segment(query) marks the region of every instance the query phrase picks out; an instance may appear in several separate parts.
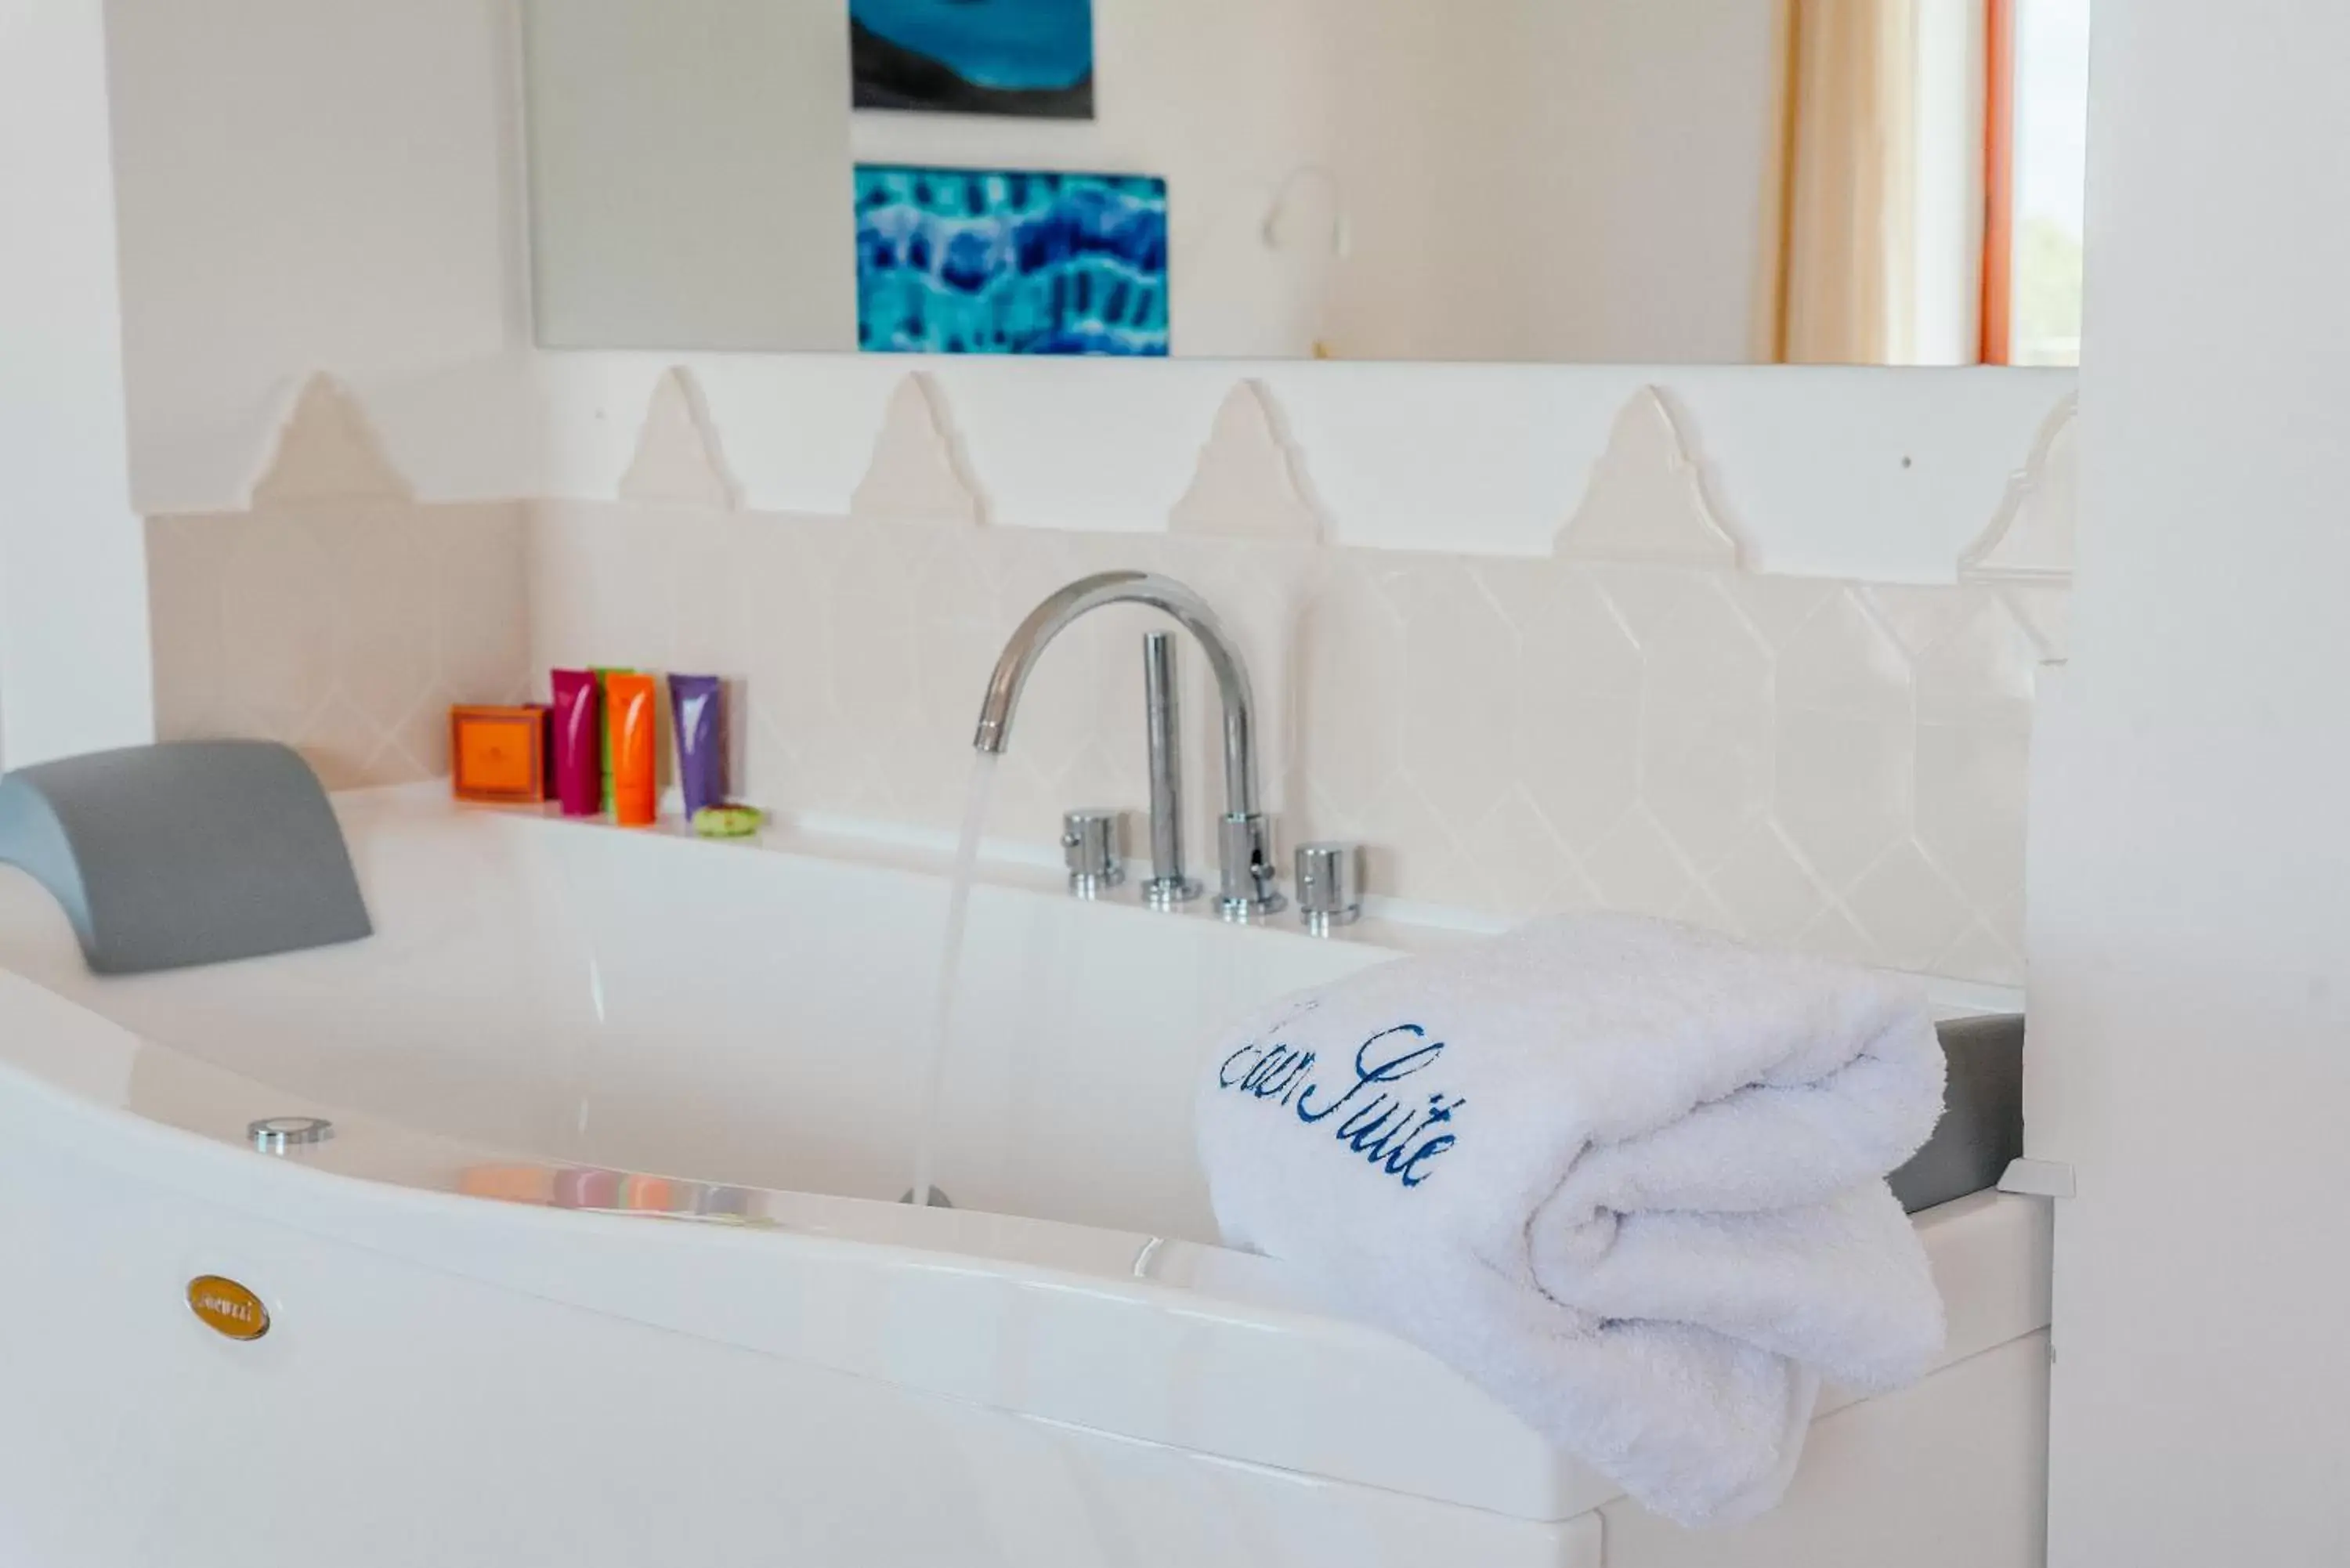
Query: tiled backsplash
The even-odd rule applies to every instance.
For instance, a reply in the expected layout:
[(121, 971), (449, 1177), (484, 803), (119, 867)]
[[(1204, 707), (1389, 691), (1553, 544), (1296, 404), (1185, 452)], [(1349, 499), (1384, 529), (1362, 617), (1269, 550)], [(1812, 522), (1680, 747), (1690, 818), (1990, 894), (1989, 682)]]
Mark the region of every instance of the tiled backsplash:
[[(600, 662), (717, 672), (743, 680), (747, 796), (773, 808), (951, 828), (960, 816), (985, 673), (1014, 623), (1052, 588), (1089, 571), (1139, 566), (1180, 577), (1219, 607), (1247, 652), (1259, 691), (1267, 801), (1284, 841), (1357, 836), (1372, 845), (1375, 893), (1507, 914), (1598, 905), (1679, 916), (1764, 940), (1970, 980), (2020, 981), (2024, 794), (2034, 666), (2058, 656), (2069, 540), (2069, 425), (2062, 410), (1954, 584), (1893, 587), (1752, 573), (1662, 396), (1645, 391), (1627, 408), (1553, 558), (1473, 557), (1325, 545), (1313, 496), (1263, 389), (1237, 388), (1167, 535), (989, 528), (931, 389), (910, 379), (850, 517), (745, 514), (690, 382), (665, 379), (619, 500), (454, 507), (405, 502), (353, 455), (317, 464), (298, 415), (277, 464), (313, 476), (294, 487), (264, 482), (252, 514), (152, 523), (159, 710), (166, 734), (263, 733), (304, 745), (336, 783), (415, 777), (439, 768), (447, 702), (510, 700), (551, 665)], [(1036, 670), (1000, 775), (991, 832), (1047, 843), (1065, 807), (1145, 802), (1139, 636), (1149, 612), (1109, 610), (1075, 627)], [(1213, 860), (1215, 701), (1196, 649), (1184, 649), (1194, 859)], [(340, 418), (310, 422), (344, 441)]]
[(158, 733), (164, 740), (230, 735), (277, 740), (299, 747), (331, 788), (419, 780), (448, 772), (448, 710), (452, 703), (522, 701), (530, 683), (525, 600), (526, 510), (518, 504), (447, 505), (338, 504), (214, 516), (194, 515), (152, 520), (148, 525)]
[(530, 685), (525, 508), (522, 504), (418, 504), (375, 446), (357, 409), (323, 379), (305, 390), (245, 512), (155, 518), (147, 524), (158, 735), (165, 740), (228, 735), (275, 739), (299, 747), (331, 787), (426, 779), (447, 772), (448, 708), (457, 701), (520, 701)]

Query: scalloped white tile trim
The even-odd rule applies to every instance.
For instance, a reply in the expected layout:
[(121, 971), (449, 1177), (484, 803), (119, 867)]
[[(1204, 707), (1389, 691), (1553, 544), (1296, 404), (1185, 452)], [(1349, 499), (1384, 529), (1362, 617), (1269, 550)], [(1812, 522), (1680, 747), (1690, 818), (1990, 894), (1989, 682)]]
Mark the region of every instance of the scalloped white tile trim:
[(1650, 385), (1635, 392), (1614, 421), (1607, 447), (1593, 468), (1581, 503), (1557, 535), (1554, 552), (1563, 558), (1679, 563), (1684, 565), (1736, 566), (1745, 558), (1740, 542), (1718, 516), (1700, 466), (1660, 389)]
[(255, 509), (283, 508), (311, 504), (363, 501), (406, 501), (413, 496), (411, 484), (388, 456), (365, 411), (346, 388), (332, 377), (320, 372), (307, 379), (274, 434), (271, 452), (251, 488), (249, 504)]
[(1291, 445), (1271, 396), (1260, 381), (1251, 379), (1236, 384), (1219, 408), (1190, 485), (1170, 514), (1169, 528), (1171, 533), (1317, 543), (1325, 537), (1324, 520), (1313, 498), (1301, 454)]
[(2077, 476), (2074, 433), (2078, 399), (2068, 396), (2051, 414), (2038, 434), (2024, 466), (2012, 475), (1999, 510), (1984, 532), (1961, 556), (1959, 571), (1965, 580), (2009, 582), (2067, 582), (2074, 565), (2077, 509)]
[(2076, 539), (2078, 487), (2074, 444), (2078, 399), (2069, 396), (2053, 411), (2040, 431), (2025, 464), (2012, 478), (2000, 510), (1983, 534), (1960, 558), (1960, 580), (1991, 585), (2033, 640), (2044, 663), (2064, 663), (2069, 656), (2072, 582)]
[[(1292, 447), (1304, 457), (1329, 541), (1350, 545), (1521, 556), (1548, 554), (1627, 400), (1643, 386), (1661, 386), (1702, 447), (1720, 506), (1762, 570), (1877, 581), (1949, 582), (1958, 556), (1982, 533), (2033, 433), (2075, 382), (2068, 371), (1991, 369), (1919, 371), (1775, 367), (1474, 366), (1180, 360), (1143, 366), (1099, 362), (703, 354), (514, 352), (421, 374), (345, 377), (422, 500), (610, 499), (636, 449), (640, 420), (658, 379), (680, 363), (695, 373), (746, 510), (841, 515), (866, 475), (892, 396), (910, 369), (927, 375), (955, 411), (954, 435), (991, 524), (1124, 533), (1161, 531), (1198, 470), (1199, 441), (1240, 379), (1256, 379), (1277, 403)], [(267, 437), (238, 424), (227, 448), (151, 442), (135, 457), (134, 499), (147, 515), (241, 508)]]
[(976, 525), (985, 522), (987, 511), (981, 489), (970, 472), (941, 395), (927, 377), (918, 372), (905, 376), (892, 390), (864, 478), (849, 499), (848, 514), (860, 519), (904, 522), (951, 521)]
[(698, 505), (730, 511), (740, 505), (740, 488), (728, 469), (722, 442), (691, 369), (676, 366), (657, 380), (640, 428), (634, 456), (617, 486), (620, 500), (652, 505)]

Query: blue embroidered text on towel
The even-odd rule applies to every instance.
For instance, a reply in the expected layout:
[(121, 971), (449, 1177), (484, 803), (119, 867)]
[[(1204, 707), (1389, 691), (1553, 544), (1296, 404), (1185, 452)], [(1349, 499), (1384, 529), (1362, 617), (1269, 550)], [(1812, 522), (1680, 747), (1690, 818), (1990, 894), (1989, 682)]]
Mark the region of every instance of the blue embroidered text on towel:
[(1430, 1092), (1422, 1106), (1398, 1087), (1405, 1081), (1438, 1065), (1446, 1047), (1418, 1023), (1399, 1023), (1371, 1035), (1354, 1052), (1350, 1081), (1340, 1090), (1315, 1075), (1318, 1053), (1281, 1044), (1278, 1039), (1252, 1041), (1232, 1052), (1218, 1068), (1217, 1085), (1292, 1112), (1297, 1124), (1316, 1128), (1345, 1111), (1332, 1136), (1336, 1143), (1410, 1189), (1429, 1180), (1432, 1163), (1459, 1142), (1454, 1120), (1466, 1097)]

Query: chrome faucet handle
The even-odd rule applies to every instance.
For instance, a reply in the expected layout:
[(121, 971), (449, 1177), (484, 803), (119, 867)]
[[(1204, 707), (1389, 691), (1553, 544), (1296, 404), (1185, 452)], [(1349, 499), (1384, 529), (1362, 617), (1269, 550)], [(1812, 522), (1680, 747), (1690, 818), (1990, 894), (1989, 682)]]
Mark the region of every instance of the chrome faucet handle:
[(1064, 815), (1062, 840), (1071, 896), (1082, 898), (1098, 898), (1124, 881), (1125, 815), (1114, 809), (1090, 808), (1067, 811)]
[(1295, 852), (1296, 897), (1302, 921), (1309, 934), (1322, 936), (1360, 919), (1366, 875), (1365, 852), (1359, 842), (1328, 841), (1301, 845)]
[(1220, 862), (1222, 867), (1223, 891), (1217, 903), (1221, 918), (1235, 924), (1259, 923), (1285, 908), (1287, 901), (1280, 892), (1273, 828), (1270, 818), (1253, 813), (1224, 815), (1219, 822)]

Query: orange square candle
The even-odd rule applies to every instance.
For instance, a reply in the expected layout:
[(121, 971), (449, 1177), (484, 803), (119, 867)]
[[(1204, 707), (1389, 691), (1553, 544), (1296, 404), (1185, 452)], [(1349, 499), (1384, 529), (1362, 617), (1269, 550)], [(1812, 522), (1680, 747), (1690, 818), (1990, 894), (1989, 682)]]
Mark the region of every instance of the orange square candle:
[(521, 707), (455, 707), (451, 710), (452, 791), (460, 800), (489, 804), (536, 804), (549, 798), (552, 711), (547, 706), (531, 705)]

